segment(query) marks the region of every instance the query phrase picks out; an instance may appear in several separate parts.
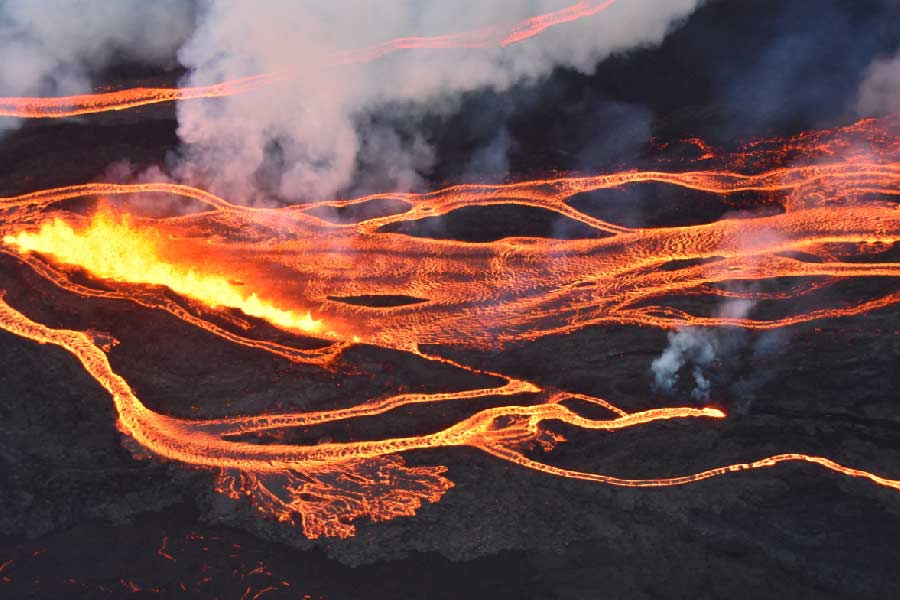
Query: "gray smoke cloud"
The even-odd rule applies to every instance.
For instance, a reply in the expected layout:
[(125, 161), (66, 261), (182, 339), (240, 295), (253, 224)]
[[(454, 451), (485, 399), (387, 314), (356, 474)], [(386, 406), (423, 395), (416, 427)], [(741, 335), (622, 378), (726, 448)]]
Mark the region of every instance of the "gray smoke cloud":
[[(538, 82), (560, 66), (587, 73), (612, 53), (660, 43), (676, 22), (689, 16), (703, 0), (619, 0), (598, 14), (550, 28), (522, 43), (505, 48), (402, 50), (369, 63), (335, 66), (334, 56), (404, 36), (436, 36), (507, 26), (573, 5), (573, 0), (456, 0), (452, 2), (410, 0), (376, 3), (365, 0), (275, 0), (264, 2), (253, 0), (7, 0), (0, 3), (0, 96), (58, 96), (91, 92), (101, 82), (104, 69), (130, 62), (166, 69), (182, 66), (189, 70), (181, 85), (204, 85), (261, 73), (287, 74), (285, 81), (247, 94), (177, 105), (178, 133), (183, 145), (178, 159), (167, 166), (172, 176), (185, 182), (206, 185), (236, 201), (249, 203), (276, 198), (289, 201), (387, 189), (405, 190), (420, 187), (437, 162), (433, 141), (420, 121), (426, 115), (433, 122), (458, 111), (465, 93), (482, 90), (505, 92), (513, 86)], [(513, 142), (503, 127), (488, 135), (484, 145), (462, 159), (460, 172), (496, 181), (505, 177)], [(5, 118), (0, 127), (13, 128), (18, 122)]]
[[(371, 63), (336, 67), (329, 64), (337, 53), (411, 35), (428, 36), (449, 34), (516, 22), (572, 4), (567, 0), (533, 0), (429, 2), (414, 0), (374, 3), (365, 0), (270, 2), (243, 0), (206, 0), (195, 34), (179, 53), (180, 62), (191, 70), (183, 85), (203, 85), (259, 73), (290, 73), (292, 79), (251, 93), (207, 102), (182, 103), (178, 106), (179, 134), (185, 146), (179, 177), (204, 183), (232, 198), (249, 202), (269, 194), (288, 200), (329, 197), (348, 189), (364, 164), (366, 173), (379, 173), (379, 185), (395, 189), (416, 188), (433, 160), (426, 135), (382, 125), (373, 116), (384, 110), (451, 114), (465, 92), (486, 88), (502, 91), (517, 83), (541, 79), (559, 65), (586, 72), (612, 53), (660, 42), (675, 22), (689, 15), (702, 0), (632, 0), (618, 2), (596, 16), (552, 28), (523, 43), (504, 49), (403, 50)], [(476, 159), (504, 169), (504, 139), (500, 137)]]
[(0, 50), (4, 59), (0, 62), (0, 88), (3, 96), (38, 96), (71, 95), (92, 91), (94, 72), (115, 63), (133, 61), (162, 66), (175, 63), (177, 51), (193, 32), (194, 3), (186, 0), (157, 0), (150, 2), (143, 0), (7, 0), (0, 3)]
[(896, 56), (876, 59), (867, 69), (865, 78), (861, 84), (857, 104), (857, 112), (863, 117), (877, 117), (900, 112), (900, 52)]
[[(0, 96), (62, 96), (89, 93), (94, 89), (96, 73), (112, 65), (130, 61), (146, 65), (167, 68), (177, 65), (177, 49), (183, 45), (193, 31), (194, 0), (113, 0), (4, 0), (0, 5)], [(0, 135), (20, 125), (20, 119), (0, 118)]]

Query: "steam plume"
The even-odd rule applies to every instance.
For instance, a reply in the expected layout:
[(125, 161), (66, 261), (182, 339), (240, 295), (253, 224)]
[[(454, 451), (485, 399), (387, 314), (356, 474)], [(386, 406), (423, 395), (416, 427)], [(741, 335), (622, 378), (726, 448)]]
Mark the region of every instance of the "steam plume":
[(77, 2), (46, 0), (6, 0), (0, 4), (0, 48), (4, 56), (0, 64), (0, 89), (5, 96), (49, 96), (79, 94), (91, 91), (95, 72), (116, 63), (131, 61), (144, 64), (164, 66), (174, 64), (177, 49), (187, 40), (193, 29), (194, 2), (186, 0), (157, 0), (150, 2), (139, 0), (81, 0)]
[(877, 59), (868, 68), (866, 77), (861, 85), (857, 107), (858, 112), (863, 116), (882, 116), (893, 113), (900, 112), (900, 52), (893, 57)]
[[(431, 165), (426, 132), (397, 130), (378, 119), (382, 113), (415, 115), (423, 111), (439, 115), (451, 112), (464, 92), (487, 87), (502, 91), (517, 83), (544, 77), (559, 65), (587, 72), (609, 54), (661, 41), (674, 21), (690, 14), (701, 0), (633, 0), (618, 2), (594, 17), (545, 30), (536, 37), (511, 47), (401, 51), (364, 65), (333, 66), (334, 57), (344, 51), (374, 45), (396, 37), (443, 35), (516, 22), (570, 4), (560, 0), (485, 2), (478, 0), (461, 0), (453, 3), (404, 0), (384, 4), (358, 0), (324, 3), (310, 0), (260, 3), (243, 0), (207, 0), (194, 35), (178, 56), (191, 72), (184, 85), (201, 85), (262, 72), (293, 73), (292, 79), (271, 88), (214, 102), (184, 103), (178, 106), (179, 134), (186, 146), (181, 176), (249, 200), (263, 192), (289, 200), (334, 195), (351, 187), (362, 163), (381, 176), (383, 186), (414, 188)], [(506, 164), (496, 152), (489, 157), (498, 167)]]
[[(751, 337), (744, 329), (733, 327), (706, 328), (702, 327), (687, 327), (668, 334), (668, 345), (659, 356), (651, 362), (654, 387), (662, 393), (675, 396), (686, 386), (679, 380), (689, 368), (692, 385), (690, 396), (694, 401), (702, 403), (708, 402), (714, 385), (728, 389), (734, 396), (734, 410), (741, 412), (748, 410), (756, 391), (771, 379), (771, 370), (754, 368), (746, 369), (747, 365), (769, 358), (783, 352), (787, 345), (785, 333), (770, 331), (757, 338)], [(750, 297), (760, 290), (759, 284), (752, 282), (726, 282), (725, 289), (734, 294), (717, 308), (716, 317), (734, 321), (746, 320), (758, 303)], [(725, 243), (740, 247), (747, 253), (745, 260), (755, 267), (754, 250), (779, 245), (780, 237), (773, 231), (754, 232), (753, 237), (743, 236)]]

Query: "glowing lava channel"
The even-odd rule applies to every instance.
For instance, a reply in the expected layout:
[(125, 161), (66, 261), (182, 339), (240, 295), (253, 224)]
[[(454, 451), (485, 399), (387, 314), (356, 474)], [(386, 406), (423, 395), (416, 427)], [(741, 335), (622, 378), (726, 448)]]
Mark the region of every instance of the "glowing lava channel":
[[(275, 209), (238, 207), (199, 189), (167, 183), (131, 185), (88, 184), (0, 199), (5, 218), (0, 225), (6, 252), (67, 292), (86, 297), (127, 298), (144, 307), (161, 308), (224, 339), (282, 356), (323, 365), (347, 346), (305, 357), (270, 340), (249, 340), (166, 303), (164, 289), (106, 285), (115, 291), (86, 289), (53, 263), (77, 265), (106, 280), (161, 285), (211, 306), (230, 306), (285, 327), (305, 331), (319, 322), (255, 297), (221, 276), (241, 264), (263, 277), (267, 268), (276, 269), (279, 297), (302, 297), (331, 321), (349, 322), (372, 343), (506, 381), (498, 386), (457, 392), (409, 393), (345, 403), (344, 408), (202, 420), (179, 419), (150, 411), (106, 359), (109, 348), (86, 332), (49, 328), (0, 300), (0, 328), (28, 339), (65, 347), (114, 399), (121, 431), (154, 455), (220, 471), (215, 489), (234, 499), (248, 499), (267, 516), (298, 523), (308, 537), (354, 534), (353, 520), (366, 516), (377, 521), (414, 514), (424, 501), (437, 502), (452, 485), (443, 466), (408, 466), (399, 454), (418, 449), (470, 446), (515, 464), (556, 476), (627, 487), (661, 487), (687, 484), (730, 473), (772, 467), (783, 462), (803, 462), (900, 492), (900, 482), (819, 456), (786, 453), (682, 475), (638, 479), (566, 469), (533, 459), (535, 449), (549, 450), (563, 439), (543, 426), (548, 420), (587, 430), (611, 432), (665, 420), (708, 421), (725, 417), (718, 408), (661, 408), (629, 413), (602, 399), (555, 390), (424, 353), (419, 345), (475, 346), (494, 351), (505, 345), (604, 323), (628, 323), (664, 328), (723, 325), (762, 329), (858, 314), (900, 304), (898, 291), (843, 306), (782, 313), (774, 320), (691, 315), (670, 305), (674, 297), (727, 297), (784, 302), (851, 278), (900, 278), (900, 263), (854, 260), (900, 243), (900, 212), (894, 199), (900, 186), (900, 139), (869, 120), (841, 130), (757, 145), (740, 159), (768, 170), (627, 171), (591, 177), (550, 179), (503, 185), (461, 185), (425, 194), (388, 194)], [(682, 227), (628, 228), (588, 216), (566, 202), (576, 194), (650, 181), (727, 196), (749, 191), (776, 198), (784, 212)], [(445, 214), (462, 207), (510, 204), (542, 208), (576, 220), (603, 234), (595, 239), (506, 238), (484, 244), (420, 238), (382, 231), (386, 224)], [(240, 436), (380, 415), (407, 405), (463, 401), (529, 395), (533, 406), (508, 405), (481, 410), (437, 432), (384, 439), (308, 445), (241, 441)], [(211, 209), (138, 228), (101, 212), (86, 226), (72, 226), (77, 218), (53, 205), (80, 196), (170, 192), (201, 201)], [(198, 238), (214, 232), (241, 231), (239, 241), (225, 235), (205, 263), (217, 265), (210, 273), (190, 269), (188, 258), (164, 247), (163, 231), (175, 231), (180, 238)], [(401, 199), (407, 210), (354, 223), (328, 223), (307, 212), (315, 208), (349, 206), (381, 197)], [(427, 299), (410, 305), (385, 307), (353, 306), (331, 298), (391, 294)], [(760, 281), (790, 278), (790, 291), (721, 292), (714, 285), (736, 280)], [(587, 402), (608, 411), (607, 418), (587, 418), (564, 405), (570, 399)], [(810, 160), (792, 167), (767, 167), (798, 154)], [(865, 155), (851, 152), (865, 145)]]
[[(23, 118), (60, 118), (128, 109), (153, 104), (202, 98), (214, 98), (244, 93), (292, 76), (286, 72), (256, 75), (205, 86), (177, 88), (157, 88), (139, 87), (109, 92), (59, 97), (0, 97), (0, 116)], [(401, 50), (412, 49), (501, 48), (527, 40), (549, 28), (595, 15), (614, 4), (616, 0), (590, 0), (580, 2), (559, 10), (530, 18), (509, 26), (497, 26), (449, 35), (405, 37), (393, 39), (374, 46), (338, 53), (324, 66), (353, 64), (369, 62)]]
[(197, 300), (211, 307), (224, 307), (238, 309), (247, 315), (263, 319), (282, 328), (316, 334), (324, 329), (322, 321), (313, 319), (309, 311), (304, 314), (284, 309), (258, 297), (256, 293), (247, 293), (224, 276), (198, 272), (193, 268), (171, 263), (160, 258), (158, 233), (132, 227), (127, 220), (116, 220), (112, 215), (98, 214), (84, 231), (77, 231), (67, 223), (58, 218), (44, 225), (36, 232), (22, 232), (4, 237), (4, 243), (15, 246), (22, 251), (36, 252), (53, 256), (59, 262), (84, 268), (98, 277), (125, 282), (165, 286), (178, 293)]

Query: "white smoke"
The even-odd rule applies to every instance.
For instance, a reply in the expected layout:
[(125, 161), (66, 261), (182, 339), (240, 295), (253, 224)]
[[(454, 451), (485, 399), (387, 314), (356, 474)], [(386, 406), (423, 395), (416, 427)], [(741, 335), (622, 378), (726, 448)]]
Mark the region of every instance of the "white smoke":
[(0, 96), (45, 96), (68, 95), (90, 92), (94, 85), (92, 74), (97, 70), (125, 60), (163, 66), (174, 64), (177, 49), (187, 40), (193, 29), (194, 4), (187, 0), (42, 0), (6, 0), (0, 3)]
[(890, 114), (900, 112), (900, 52), (893, 57), (881, 58), (873, 62), (869, 67), (860, 88), (857, 104), (857, 111), (861, 116), (870, 117), (884, 116)]
[[(433, 159), (426, 137), (411, 131), (401, 134), (372, 117), (388, 110), (395, 116), (427, 109), (432, 114), (453, 111), (462, 93), (486, 87), (503, 90), (514, 84), (543, 77), (559, 65), (587, 72), (611, 53), (660, 42), (675, 21), (689, 15), (702, 0), (621, 0), (597, 15), (549, 29), (523, 43), (501, 49), (404, 50), (363, 65), (331, 66), (331, 61), (338, 52), (366, 47), (400, 36), (434, 36), (508, 24), (569, 6), (572, 0), (456, 0), (452, 2), (409, 0), (375, 3), (368, 0), (307, 0), (259, 2), (255, 0), (206, 0), (196, 32), (178, 56), (191, 73), (183, 85), (203, 85), (260, 73), (290, 73), (292, 79), (254, 92), (213, 101), (181, 103), (178, 108), (179, 134), (186, 146), (180, 177), (202, 182), (237, 199), (251, 200), (261, 191), (289, 199), (329, 197), (351, 185), (363, 162), (367, 173), (378, 173), (382, 187), (407, 188), (416, 186)], [(497, 156), (490, 156), (498, 167), (506, 163)]]
[[(509, 25), (571, 6), (575, 0), (394, 0), (385, 3), (368, 0), (154, 0), (0, 0), (0, 96), (55, 96), (88, 93), (104, 82), (98, 77), (107, 67), (132, 62), (163, 68), (183, 66), (189, 70), (181, 85), (204, 85), (261, 73), (287, 74), (283, 82), (238, 96), (180, 103), (177, 110), (183, 150), (172, 175), (186, 182), (207, 185), (239, 202), (276, 196), (286, 200), (329, 197), (354, 185), (353, 191), (416, 188), (434, 166), (435, 155), (427, 130), (415, 121), (424, 115), (437, 120), (457, 109), (463, 93), (487, 88), (502, 91), (517, 83), (538, 81), (558, 66), (588, 72), (610, 54), (660, 42), (677, 20), (687, 17), (704, 0), (618, 0), (597, 14), (549, 28), (529, 40), (503, 48), (401, 50), (370, 63), (336, 66), (333, 60), (338, 53), (369, 47), (398, 37), (447, 35)], [(488, 148), (473, 153), (465, 170), (498, 180), (508, 165), (509, 139), (500, 134)]]
[[(656, 388), (665, 393), (673, 393), (681, 370), (687, 365), (692, 366), (691, 374), (694, 384), (691, 394), (692, 399), (703, 402), (708, 400), (712, 384), (708, 370), (717, 360), (724, 359), (740, 345), (743, 336), (735, 330), (725, 330), (717, 328), (688, 327), (668, 334), (668, 345), (659, 357), (650, 363)], [(755, 303), (745, 299), (733, 299), (725, 302), (717, 313), (718, 317), (730, 319), (742, 319), (747, 318)]]
[[(727, 327), (685, 327), (668, 334), (668, 345), (659, 356), (650, 363), (655, 388), (665, 394), (675, 394), (682, 370), (690, 366), (693, 385), (689, 396), (696, 401), (705, 402), (709, 400), (714, 381), (728, 380), (732, 378), (740, 355), (749, 349), (752, 356), (759, 357), (773, 354), (782, 341), (782, 337), (766, 336), (750, 343), (745, 329)], [(776, 231), (769, 229), (752, 229), (734, 228), (732, 234), (722, 242), (722, 248), (728, 254), (741, 257), (739, 266), (747, 276), (761, 268), (759, 257), (763, 253), (777, 248), (783, 244), (783, 237)], [(748, 298), (762, 289), (759, 282), (749, 278), (743, 281), (723, 281), (724, 290), (734, 293), (718, 307), (712, 316), (728, 321), (740, 321), (748, 318), (759, 302)], [(728, 381), (733, 391), (747, 390), (746, 398), (737, 400), (745, 410), (749, 403), (749, 391), (764, 383), (764, 378), (757, 377), (755, 381), (746, 380)], [(710, 263), (711, 276), (719, 267), (719, 263)], [(748, 215), (732, 214), (723, 218), (744, 217)]]
[(689, 362), (695, 363), (693, 374), (697, 385), (695, 392), (705, 393), (708, 389), (708, 380), (702, 375), (702, 368), (712, 362), (716, 353), (712, 337), (707, 330), (698, 328), (687, 328), (674, 332), (669, 332), (668, 337), (669, 345), (658, 358), (651, 363), (656, 388), (666, 392), (673, 392), (679, 371)]

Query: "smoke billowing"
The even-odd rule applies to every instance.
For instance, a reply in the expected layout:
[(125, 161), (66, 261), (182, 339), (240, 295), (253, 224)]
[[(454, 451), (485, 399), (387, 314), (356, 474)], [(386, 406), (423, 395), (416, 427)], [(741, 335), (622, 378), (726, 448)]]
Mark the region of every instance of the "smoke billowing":
[[(6, 0), (0, 4), (0, 96), (62, 96), (89, 93), (94, 89), (96, 74), (112, 66), (127, 63), (170, 69), (177, 64), (176, 50), (189, 38), (193, 28), (194, 4), (187, 0), (158, 0), (150, 3), (140, 0), (89, 0), (79, 1), (27, 0)], [(18, 126), (19, 119), (0, 118), (0, 135)]]
[(897, 55), (876, 60), (869, 68), (860, 90), (858, 105), (858, 112), (863, 116), (872, 116), (877, 117), (900, 112), (900, 52)]
[[(774, 330), (755, 335), (740, 327), (686, 327), (668, 334), (668, 345), (650, 365), (655, 389), (669, 396), (689, 395), (696, 403), (707, 403), (715, 390), (721, 398), (724, 394), (734, 411), (743, 412), (749, 410), (757, 391), (773, 377), (773, 369), (763, 364), (787, 350), (788, 336), (783, 330)], [(713, 312), (716, 318), (737, 322), (753, 317), (765, 290), (762, 282), (750, 279), (737, 281), (724, 280), (721, 286), (727, 297)], [(753, 257), (754, 250), (776, 247), (784, 240), (773, 231), (762, 230), (727, 241), (727, 246), (740, 248), (745, 270), (750, 272), (762, 268)], [(717, 263), (713, 262), (710, 267), (714, 269)]]
[[(900, 5), (890, 0), (761, 0), (751, 3), (692, 0), (621, 0), (596, 15), (550, 28), (525, 42), (504, 48), (402, 50), (365, 64), (334, 66), (336, 53), (368, 47), (396, 37), (445, 35), (511, 24), (572, 5), (570, 0), (457, 1), (407, 0), (377, 4), (363, 0), (274, 2), (235, 0), (84, 1), (10, 0), (0, 3), (0, 96), (63, 95), (87, 92), (106, 82), (104, 70), (123, 64), (138, 64), (160, 70), (187, 69), (181, 85), (206, 84), (253, 74), (278, 72), (290, 76), (285, 82), (241, 96), (178, 105), (178, 132), (183, 145), (166, 168), (175, 179), (208, 186), (238, 202), (277, 198), (285, 201), (428, 186), (437, 181), (500, 180), (520, 165), (525, 154), (553, 169), (595, 170), (609, 168), (611, 155), (634, 160), (637, 145), (652, 136), (700, 135), (718, 143), (835, 124), (862, 115), (880, 115), (897, 111), (900, 63), (894, 32), (900, 27)], [(449, 137), (467, 152), (446, 164), (440, 147)], [(526, 117), (544, 130), (543, 136), (529, 136)]]
[[(668, 334), (668, 347), (651, 364), (656, 388), (668, 394), (675, 394), (676, 386), (685, 369), (690, 371), (691, 398), (699, 402), (708, 402), (712, 383), (709, 370), (718, 361), (727, 361), (733, 353), (745, 343), (745, 335), (742, 330), (689, 327)], [(753, 303), (747, 300), (735, 300), (726, 302), (718, 312), (718, 317), (742, 319), (748, 316)]]
[[(543, 78), (559, 65), (586, 72), (611, 53), (662, 41), (673, 22), (690, 14), (699, 0), (635, 0), (617, 3), (596, 16), (547, 30), (524, 43), (501, 49), (490, 48), (401, 51), (364, 65), (333, 66), (331, 62), (340, 51), (364, 47), (405, 35), (433, 36), (509, 24), (566, 6), (567, 2), (549, 1), (486, 2), (467, 0), (449, 3), (408, 0), (377, 5), (367, 1), (270, 3), (206, 1), (197, 31), (179, 53), (180, 61), (191, 70), (186, 85), (199, 85), (264, 72), (291, 73), (291, 79), (261, 92), (204, 103), (185, 103), (179, 106), (179, 134), (186, 145), (181, 177), (204, 181), (218, 189), (249, 198), (261, 190), (288, 200), (331, 196), (352, 186), (354, 191), (371, 189), (373, 178), (381, 189), (414, 189), (434, 164), (427, 131), (417, 126), (425, 113), (433, 119), (454, 113), (462, 94), (486, 88), (503, 91), (518, 83)], [(505, 170), (509, 140), (501, 131), (471, 157), (473, 172)]]
[(112, 2), (105, 0), (56, 1), (52, 0), (7, 0), (0, 3), (0, 50), (4, 59), (0, 62), (0, 96), (53, 96), (86, 93), (92, 90), (97, 72), (111, 65), (132, 62), (163, 67), (175, 64), (177, 49), (186, 42), (193, 30), (194, 5), (187, 0), (117, 0)]

